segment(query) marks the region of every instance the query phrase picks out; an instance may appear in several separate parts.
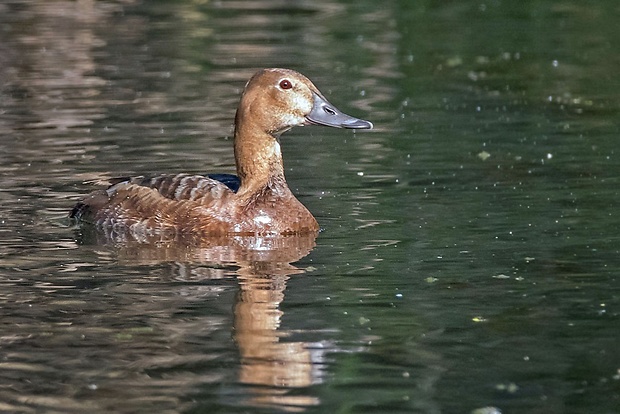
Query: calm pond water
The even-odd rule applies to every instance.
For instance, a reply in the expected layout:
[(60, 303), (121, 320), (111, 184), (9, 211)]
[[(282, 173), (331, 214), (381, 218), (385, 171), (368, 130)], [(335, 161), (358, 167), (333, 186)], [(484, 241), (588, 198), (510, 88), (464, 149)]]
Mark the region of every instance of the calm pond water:
[[(268, 1), (8, 1), (0, 3), (0, 412), (125, 413), (302, 412), (313, 413), (620, 413), (620, 238), (618, 141), (620, 114), (620, 8), (616, 1), (434, 2), (350, 0)], [(325, 228), (318, 238), (241, 238), (214, 241), (199, 249), (176, 245), (112, 244), (91, 228), (76, 229), (66, 217), (73, 203), (105, 178), (126, 174), (233, 172), (232, 121), (242, 85), (258, 67), (291, 67), (309, 75), (338, 108), (375, 123), (375, 130), (355, 132), (315, 127), (295, 129), (281, 139), (290, 186)]]

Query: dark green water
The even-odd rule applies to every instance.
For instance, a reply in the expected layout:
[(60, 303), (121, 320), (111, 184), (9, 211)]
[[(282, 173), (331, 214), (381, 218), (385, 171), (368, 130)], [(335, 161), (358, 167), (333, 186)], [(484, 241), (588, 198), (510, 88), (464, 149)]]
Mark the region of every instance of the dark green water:
[[(475, 413), (620, 413), (620, 241), (618, 137), (620, 133), (620, 8), (615, 1), (444, 2), (414, 1), (118, 1), (12, 1), (0, 6), (0, 412), (142, 412)], [(242, 85), (258, 67), (290, 67), (305, 73), (341, 110), (375, 122), (375, 130), (354, 132), (315, 127), (295, 129), (281, 138), (289, 186), (315, 215), (325, 230), (314, 240), (243, 239), (198, 250), (172, 246), (97, 244), (97, 234), (72, 228), (65, 216), (76, 200), (97, 186), (92, 181), (112, 176), (166, 172), (233, 172), (232, 121)]]

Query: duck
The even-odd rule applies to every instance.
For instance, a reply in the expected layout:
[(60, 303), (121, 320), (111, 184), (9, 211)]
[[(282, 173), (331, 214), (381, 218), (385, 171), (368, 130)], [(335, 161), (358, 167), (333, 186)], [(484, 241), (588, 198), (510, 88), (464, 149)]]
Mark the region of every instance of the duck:
[(78, 201), (68, 216), (75, 221), (117, 231), (145, 235), (170, 234), (191, 235), (199, 237), (245, 235), (249, 236), (311, 234), (320, 231), (318, 222), (309, 210), (295, 197), (286, 182), (279, 136), (293, 127), (315, 125), (356, 130), (374, 128), (371, 122), (345, 114), (330, 103), (314, 84), (305, 75), (290, 69), (268, 68), (260, 70), (249, 79), (242, 93), (235, 117), (234, 130), (234, 151), (236, 174), (168, 174), (151, 177), (124, 177), (107, 180), (107, 189), (94, 191)]

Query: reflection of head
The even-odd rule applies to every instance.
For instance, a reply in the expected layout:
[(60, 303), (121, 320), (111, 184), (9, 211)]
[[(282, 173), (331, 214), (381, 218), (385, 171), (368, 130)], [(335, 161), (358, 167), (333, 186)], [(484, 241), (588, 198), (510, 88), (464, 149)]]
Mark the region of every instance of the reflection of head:
[(307, 387), (320, 381), (320, 371), (315, 365), (307, 343), (301, 342), (285, 342), (281, 339), (288, 337), (288, 333), (279, 329), (283, 312), (278, 308), (284, 299), (284, 292), (289, 275), (254, 275), (239, 276), (240, 290), (234, 309), (234, 337), (239, 349), (241, 360), (239, 381), (244, 384), (260, 386), (251, 389), (253, 394), (250, 402), (254, 405), (283, 408), (288, 407), (298, 412), (305, 407), (318, 404), (318, 398), (302, 395), (285, 395), (289, 389)]

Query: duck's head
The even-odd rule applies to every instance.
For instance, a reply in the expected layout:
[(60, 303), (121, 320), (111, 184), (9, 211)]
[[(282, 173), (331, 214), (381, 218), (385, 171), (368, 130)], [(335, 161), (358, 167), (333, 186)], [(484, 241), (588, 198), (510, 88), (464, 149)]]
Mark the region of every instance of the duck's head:
[(259, 71), (248, 81), (241, 99), (237, 113), (237, 124), (248, 122), (253, 128), (257, 127), (270, 134), (275, 136), (295, 126), (310, 125), (320, 125), (351, 129), (371, 129), (373, 126), (371, 122), (356, 118), (343, 113), (330, 103), (307, 77), (293, 70), (272, 68)]

